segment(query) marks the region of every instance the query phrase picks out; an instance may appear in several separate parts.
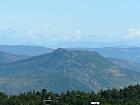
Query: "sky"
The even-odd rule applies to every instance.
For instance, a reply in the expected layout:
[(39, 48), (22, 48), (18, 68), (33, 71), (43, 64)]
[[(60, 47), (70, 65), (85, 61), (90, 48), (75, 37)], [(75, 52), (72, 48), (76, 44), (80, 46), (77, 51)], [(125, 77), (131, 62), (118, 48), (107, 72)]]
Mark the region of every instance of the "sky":
[(140, 43), (140, 12), (139, 14), (140, 6), (140, 0), (0, 0), (0, 44), (14, 44), (37, 45), (46, 45), (50, 43), (67, 42), (84, 42), (88, 41), (107, 42), (130, 42), (134, 41)]

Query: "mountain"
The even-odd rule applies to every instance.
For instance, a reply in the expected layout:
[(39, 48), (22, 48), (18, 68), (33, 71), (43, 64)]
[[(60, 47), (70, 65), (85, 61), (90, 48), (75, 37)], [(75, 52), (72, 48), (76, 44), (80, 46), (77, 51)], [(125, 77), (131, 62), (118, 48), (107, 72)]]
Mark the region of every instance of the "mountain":
[(101, 55), (105, 57), (116, 58), (128, 60), (140, 63), (140, 47), (136, 47), (126, 48), (117, 48), (107, 47), (105, 48), (96, 48), (95, 51), (99, 52)]
[(12, 54), (3, 52), (0, 51), (0, 64), (10, 63), (13, 62), (25, 59), (29, 58), (29, 56), (19, 55)]
[(114, 87), (118, 88), (129, 85), (130, 84), (134, 84), (139, 83), (140, 79), (140, 73), (135, 71), (127, 70), (122, 69), (107, 60), (96, 52), (90, 51), (72, 50), (72, 51), (60, 48), (54, 51), (54, 52), (34, 57), (24, 60), (11, 63), (10, 64), (0, 65), (0, 90), (3, 91), (8, 91), (8, 93), (12, 93), (11, 92), (15, 93), (23, 91), (27, 91), (29, 90), (46, 88), (51, 91), (58, 92), (63, 92), (67, 90), (71, 90), (76, 89), (74, 90), (89, 91), (102, 89), (106, 89), (108, 87)]
[(23, 55), (34, 56), (40, 55), (45, 53), (49, 53), (53, 51), (53, 49), (48, 48), (40, 46), (33, 46), (19, 45), (0, 45), (0, 51), (7, 52), (7, 53), (11, 53), (19, 55)]
[(108, 58), (109, 61), (123, 69), (127, 69), (126, 70), (128, 69), (134, 71), (140, 72), (140, 63), (133, 62), (128, 60), (118, 59), (112, 58)]
[[(98, 43), (94, 42), (90, 42), (86, 43), (86, 42), (84, 43), (85, 47), (84, 45), (85, 48), (68, 48), (66, 49), (73, 50), (80, 50), (95, 51), (97, 52), (104, 57), (121, 59), (127, 60), (135, 62), (140, 63), (140, 47), (136, 47), (124, 48), (111, 47), (95, 48), (86, 48), (87, 45), (88, 46), (93, 47)], [(40, 46), (34, 46), (18, 45), (1, 45), (0, 47), (0, 51), (6, 52), (8, 53), (12, 53), (17, 55), (21, 55), (36, 56), (44, 54), (53, 52), (55, 50), (53, 49)], [(75, 46), (79, 46), (81, 44), (77, 42), (73, 42), (73, 43)], [(59, 43), (56, 45), (60, 46), (64, 46), (64, 44), (63, 43)], [(69, 45), (72, 45), (69, 43), (71, 42), (67, 43)], [(103, 42), (102, 45), (105, 45)], [(111, 45), (110, 42), (109, 44)], [(70, 47), (72, 46), (68, 46)]]
[(83, 50), (92, 51), (96, 51), (101, 55), (106, 58), (106, 57), (110, 58), (114, 58), (127, 60), (135, 62), (140, 63), (140, 47), (136, 47), (124, 48), (108, 47), (103, 47), (105, 48), (69, 48), (69, 50)]

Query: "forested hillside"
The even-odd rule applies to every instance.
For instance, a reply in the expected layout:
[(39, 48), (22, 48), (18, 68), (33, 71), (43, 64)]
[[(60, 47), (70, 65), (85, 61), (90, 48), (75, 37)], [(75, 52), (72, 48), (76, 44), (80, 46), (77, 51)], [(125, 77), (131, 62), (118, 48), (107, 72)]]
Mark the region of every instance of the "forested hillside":
[(0, 91), (5, 91), (5, 90), (10, 94), (20, 93), (21, 92), (35, 90), (33, 89), (39, 90), (43, 88), (47, 88), (49, 91), (58, 92), (64, 92), (68, 90), (78, 90), (87, 92), (90, 91), (97, 91), (101, 89), (107, 89), (107, 87), (116, 88), (120, 88), (125, 87), (131, 84), (132, 85), (136, 85), (134, 84), (140, 83), (140, 72), (122, 69), (112, 63), (102, 56), (96, 52), (90, 51), (72, 50), (72, 51), (65, 49), (59, 48), (54, 51), (54, 52), (33, 57), (28, 59), (15, 62), (9, 64), (1, 65), (0, 66), (0, 75), (1, 79), (0, 86)]
[(140, 103), (140, 85), (136, 85), (134, 86), (129, 86), (123, 89), (113, 89), (103, 90), (99, 91), (101, 92), (95, 93), (94, 92), (88, 93), (77, 91), (68, 91), (65, 93), (58, 94), (50, 92), (46, 92), (48, 91), (46, 89), (42, 89), (42, 91), (38, 92), (32, 91), (34, 92), (30, 92), (22, 93), (18, 95), (11, 96), (9, 97), (3, 93), (0, 93), (0, 105), (42, 105), (43, 98), (44, 99), (48, 99), (46, 98), (50, 97), (52, 98), (52, 102), (51, 105), (90, 105), (90, 102), (93, 101), (100, 101), (101, 103), (101, 105), (139, 105)]

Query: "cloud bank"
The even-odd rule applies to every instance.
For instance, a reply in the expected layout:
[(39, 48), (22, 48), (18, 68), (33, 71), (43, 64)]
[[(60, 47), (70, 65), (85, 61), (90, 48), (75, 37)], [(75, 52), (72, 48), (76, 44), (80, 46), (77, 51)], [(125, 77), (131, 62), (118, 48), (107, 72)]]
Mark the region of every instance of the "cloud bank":
[(132, 28), (128, 29), (128, 31), (127, 36), (126, 34), (123, 38), (127, 40), (131, 40), (140, 38), (140, 29), (136, 28), (138, 29), (134, 28)]

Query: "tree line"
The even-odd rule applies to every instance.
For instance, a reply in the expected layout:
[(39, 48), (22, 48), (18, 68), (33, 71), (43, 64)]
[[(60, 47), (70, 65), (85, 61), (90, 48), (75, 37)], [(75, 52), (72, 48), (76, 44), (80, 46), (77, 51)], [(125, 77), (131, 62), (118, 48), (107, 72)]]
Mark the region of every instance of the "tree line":
[(44, 99), (48, 99), (48, 97), (51, 97), (52, 102), (51, 105), (90, 105), (90, 102), (93, 101), (98, 101), (102, 104), (99, 105), (140, 105), (140, 85), (136, 85), (132, 86), (131, 85), (127, 87), (122, 89), (112, 89), (108, 88), (107, 90), (99, 90), (101, 91), (97, 93), (93, 92), (84, 92), (78, 91), (72, 90), (74, 91), (68, 91), (64, 93), (57, 93), (47, 92), (47, 90), (46, 89), (42, 89), (42, 91), (31, 91), (23, 93), (16, 95), (9, 96), (1, 92), (0, 93), (0, 105), (43, 105), (43, 101)]

